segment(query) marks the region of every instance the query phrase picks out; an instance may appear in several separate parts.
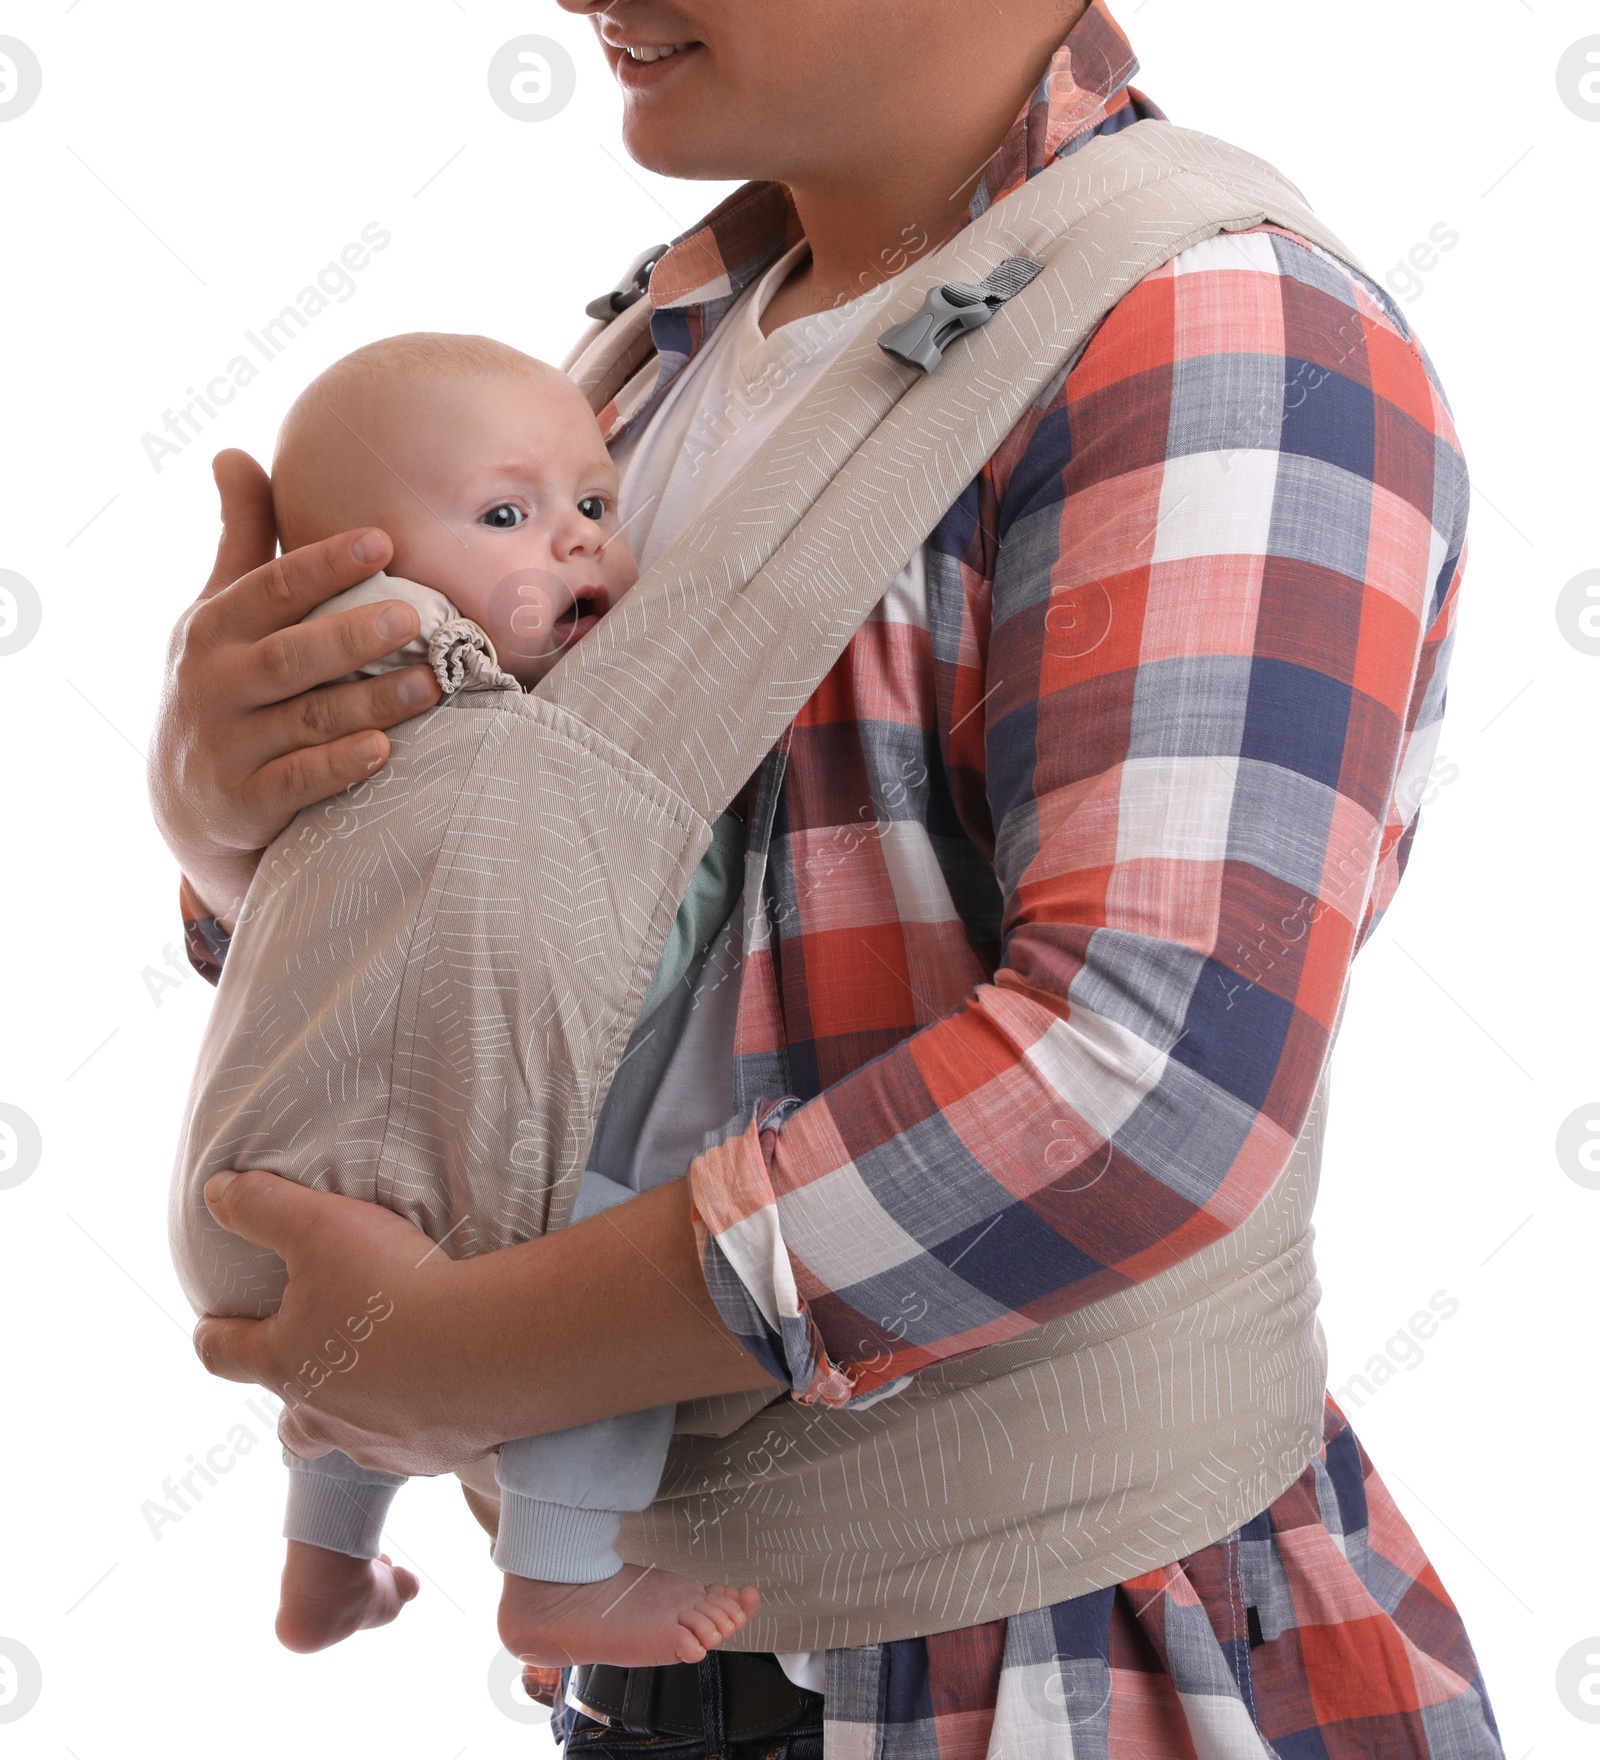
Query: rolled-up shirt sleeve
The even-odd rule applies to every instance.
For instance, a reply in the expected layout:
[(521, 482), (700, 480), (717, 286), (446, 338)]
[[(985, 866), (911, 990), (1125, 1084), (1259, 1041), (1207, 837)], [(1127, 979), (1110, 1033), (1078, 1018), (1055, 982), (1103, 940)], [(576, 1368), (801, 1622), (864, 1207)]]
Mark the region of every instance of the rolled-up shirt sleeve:
[[(1447, 407), (1422, 349), (1381, 291), (1273, 227), (1198, 245), (1129, 293), (1063, 381), (1007, 442), (977, 487), (994, 529), (962, 564), (982, 668), (981, 765), (1004, 909), (1000, 963), (958, 1006), (810, 1099), (769, 1101), (695, 1160), (689, 1178), (708, 1285), (732, 1331), (803, 1400), (841, 1406), (925, 1367), (1010, 1338), (1165, 1271), (1243, 1224), (1285, 1168), (1311, 1103), (1354, 953), (1387, 905), (1403, 869), (1438, 734), (1465, 537), (1467, 478)], [(940, 727), (947, 763), (958, 762), (954, 727)]]

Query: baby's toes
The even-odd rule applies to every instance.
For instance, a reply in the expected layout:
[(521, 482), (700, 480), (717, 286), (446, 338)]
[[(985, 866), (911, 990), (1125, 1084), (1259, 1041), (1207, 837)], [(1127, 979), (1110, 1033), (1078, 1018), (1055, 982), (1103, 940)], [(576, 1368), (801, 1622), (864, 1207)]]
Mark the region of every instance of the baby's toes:
[(709, 1601), (701, 1601), (681, 1616), (682, 1620), (708, 1648), (715, 1648), (740, 1627), (725, 1611)]
[(674, 1645), (679, 1661), (683, 1663), (697, 1664), (705, 1659), (709, 1649), (714, 1647), (721, 1639), (708, 1630), (703, 1642), (700, 1636), (693, 1612), (680, 1617), (674, 1639)]
[(685, 1623), (691, 1623), (697, 1634), (710, 1646), (719, 1644), (739, 1628), (730, 1616), (726, 1609), (713, 1600), (709, 1599), (697, 1603), (693, 1609), (683, 1617)]
[(416, 1597), (419, 1592), (420, 1584), (415, 1574), (406, 1568), (394, 1565), (387, 1554), (380, 1554), (380, 1563), (388, 1568), (399, 1604), (404, 1605)]
[[(722, 1626), (724, 1637), (742, 1629), (759, 1606), (759, 1597), (755, 1598), (755, 1605), (746, 1604), (742, 1593), (722, 1585), (711, 1585), (707, 1592), (706, 1598), (700, 1605), (713, 1613)], [(754, 1596), (755, 1591), (747, 1591), (743, 1594)]]
[(738, 1621), (737, 1630), (759, 1611), (761, 1597), (758, 1590), (749, 1586), (738, 1588), (723, 1584), (713, 1584), (708, 1587), (707, 1594), (721, 1605), (730, 1606), (735, 1612)]
[(523, 1686), (528, 1695), (548, 1707), (554, 1708), (560, 1689), (561, 1669), (533, 1664), (526, 1664), (523, 1670)]

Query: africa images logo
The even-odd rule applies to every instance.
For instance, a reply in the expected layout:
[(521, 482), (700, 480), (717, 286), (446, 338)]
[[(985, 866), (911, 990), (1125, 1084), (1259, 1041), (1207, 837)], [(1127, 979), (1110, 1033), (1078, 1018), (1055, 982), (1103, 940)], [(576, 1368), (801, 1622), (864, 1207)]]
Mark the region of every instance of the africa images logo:
[(0, 1191), (12, 1189), (24, 1183), (37, 1169), (42, 1153), (42, 1138), (38, 1127), (32, 1117), (20, 1108), (7, 1103), (0, 1103)]
[(1557, 1692), (1562, 1704), (1574, 1717), (1591, 1724), (1600, 1723), (1600, 1635), (1584, 1640), (1573, 1646), (1563, 1657), (1556, 1670)]
[(548, 121), (566, 108), (577, 88), (576, 64), (561, 44), (545, 37), (529, 35), (510, 40), (499, 49), (490, 61), (487, 78), (490, 94), (498, 108), (518, 122)]
[(26, 578), (12, 571), (0, 569), (0, 657), (19, 652), (29, 644), (37, 634), (42, 620), (42, 607), (37, 591)]
[(19, 40), (8, 36), (0, 36), (0, 123), (15, 120), (30, 110), (39, 97), (42, 86), (42, 71), (40, 63), (30, 48)]
[(32, 1651), (15, 1639), (0, 1636), (0, 1724), (18, 1721), (34, 1707), (42, 1689), (42, 1673), (38, 1662)]
[(1600, 121), (1600, 36), (1590, 36), (1573, 43), (1562, 56), (1557, 67), (1557, 88), (1562, 101), (1573, 114), (1586, 121)]

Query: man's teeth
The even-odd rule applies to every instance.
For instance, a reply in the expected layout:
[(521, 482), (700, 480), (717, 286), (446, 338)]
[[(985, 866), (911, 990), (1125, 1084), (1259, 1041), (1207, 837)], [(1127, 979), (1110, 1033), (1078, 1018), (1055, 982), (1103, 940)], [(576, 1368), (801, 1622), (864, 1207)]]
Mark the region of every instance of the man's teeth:
[(626, 52), (635, 62), (652, 63), (669, 57), (691, 46), (687, 44), (665, 46), (651, 46), (629, 47)]

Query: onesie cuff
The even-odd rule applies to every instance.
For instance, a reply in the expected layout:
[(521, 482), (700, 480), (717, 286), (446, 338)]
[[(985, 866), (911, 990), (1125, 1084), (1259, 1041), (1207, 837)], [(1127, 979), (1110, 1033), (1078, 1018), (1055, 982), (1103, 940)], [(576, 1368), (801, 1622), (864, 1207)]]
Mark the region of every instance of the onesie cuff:
[(602, 1581), (621, 1570), (623, 1562), (613, 1547), (620, 1530), (620, 1515), (613, 1510), (581, 1509), (528, 1497), (502, 1486), (497, 1536), (492, 1556), (494, 1564), (504, 1573), (540, 1581), (578, 1584)]
[(316, 1472), (309, 1467), (292, 1469), (283, 1533), (285, 1538), (359, 1558), (378, 1558), (384, 1522), (400, 1482), (384, 1483), (342, 1478)]

